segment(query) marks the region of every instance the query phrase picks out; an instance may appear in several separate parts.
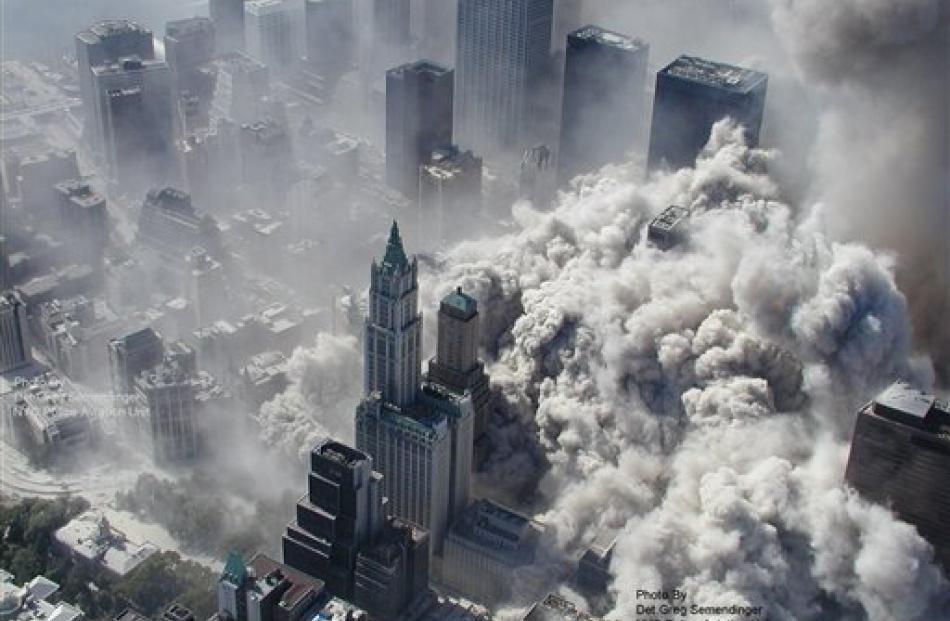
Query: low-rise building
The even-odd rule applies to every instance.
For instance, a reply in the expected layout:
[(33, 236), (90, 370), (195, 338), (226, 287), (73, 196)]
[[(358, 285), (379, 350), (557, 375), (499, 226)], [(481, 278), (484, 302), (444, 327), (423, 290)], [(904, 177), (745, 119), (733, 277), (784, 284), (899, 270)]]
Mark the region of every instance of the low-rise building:
[(50, 371), (30, 379), (14, 382), (12, 393), (7, 397), (13, 400), (11, 411), (14, 420), (25, 433), (33, 449), (48, 455), (55, 449), (86, 444), (96, 436), (99, 430), (98, 419), (100, 412), (98, 405), (87, 399), (67, 380)]
[(97, 511), (91, 510), (78, 516), (54, 533), (55, 542), (75, 560), (104, 570), (114, 577), (123, 577), (159, 550), (156, 546), (148, 542), (137, 544), (129, 541), (124, 534), (112, 528), (106, 517)]
[(85, 617), (83, 611), (77, 607), (66, 602), (52, 603), (48, 599), (59, 590), (59, 585), (43, 576), (38, 576), (23, 586), (16, 585), (12, 574), (0, 568), (0, 619), (7, 621), (82, 621)]

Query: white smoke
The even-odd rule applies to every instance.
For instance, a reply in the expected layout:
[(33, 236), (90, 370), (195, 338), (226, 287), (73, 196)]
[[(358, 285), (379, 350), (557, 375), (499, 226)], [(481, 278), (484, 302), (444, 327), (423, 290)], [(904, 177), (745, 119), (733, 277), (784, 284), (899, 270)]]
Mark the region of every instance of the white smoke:
[(285, 391), (262, 405), (257, 417), (264, 441), (280, 448), (287, 453), (304, 459), (320, 439), (331, 436), (345, 442), (352, 442), (354, 411), (362, 392), (362, 361), (357, 339), (351, 336), (338, 336), (320, 332), (313, 347), (298, 347), (290, 357), (287, 373), (290, 384)]
[[(480, 299), (490, 371), (502, 401), (491, 432), (494, 445), (485, 478), (508, 489), (514, 472), (522, 483), (539, 480), (535, 502), (554, 531), (554, 547), (564, 557), (576, 554), (603, 529), (621, 530), (611, 569), (616, 605), (609, 619), (636, 619), (635, 589), (684, 588), (694, 603), (763, 606), (772, 619), (937, 619), (946, 604), (947, 584), (932, 562), (932, 550), (912, 528), (847, 492), (842, 482), (847, 443), (857, 407), (897, 376), (928, 386), (932, 376), (929, 359), (914, 357), (906, 301), (894, 283), (892, 258), (853, 244), (831, 242), (824, 234), (820, 218), (784, 205), (765, 170), (774, 153), (746, 148), (734, 125), (719, 123), (695, 169), (657, 175), (640, 184), (630, 167), (613, 167), (583, 180), (551, 213), (539, 213), (522, 204), (514, 207), (519, 233), (458, 247), (423, 279), (424, 309), (458, 284)], [(644, 225), (669, 203), (692, 208), (689, 242), (665, 252), (646, 242)]]

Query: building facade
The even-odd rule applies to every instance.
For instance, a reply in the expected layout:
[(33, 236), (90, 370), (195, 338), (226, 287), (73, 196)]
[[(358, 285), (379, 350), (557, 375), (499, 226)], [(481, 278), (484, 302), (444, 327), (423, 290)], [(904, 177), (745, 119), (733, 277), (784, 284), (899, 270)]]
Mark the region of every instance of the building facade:
[(218, 54), (223, 53), (244, 50), (244, 28), (245, 13), (244, 6), (245, 0), (209, 0), (209, 12), (216, 31), (215, 44)]
[(8, 291), (0, 294), (0, 374), (27, 366), (32, 363), (32, 356), (26, 306), (18, 294), (13, 291)]
[(457, 146), (452, 145), (434, 150), (426, 162), (420, 166), (418, 176), (419, 208), (418, 229), (426, 239), (442, 242), (453, 236), (450, 232), (467, 229), (468, 225), (476, 225), (482, 208), (482, 188), (483, 160), (470, 151), (460, 151)]
[(725, 118), (730, 118), (744, 127), (746, 140), (750, 146), (757, 146), (763, 118), (768, 76), (760, 72), (690, 56), (681, 56), (657, 73), (648, 157), (648, 169), (667, 167), (673, 169), (692, 166), (709, 139), (712, 125)]
[(306, 53), (309, 66), (325, 79), (333, 81), (347, 71), (352, 64), (354, 53), (354, 20), (352, 0), (305, 0)]
[(295, 62), (295, 53), (291, 5), (285, 0), (251, 0), (245, 4), (245, 23), (247, 51), (250, 55), (267, 65), (270, 70), (278, 74), (286, 73)]
[(409, 198), (416, 198), (419, 191), (418, 183), (420, 167), (437, 148), (452, 145), (454, 71), (429, 61), (418, 61), (390, 69), (386, 74), (386, 174), (388, 184)]
[(461, 146), (485, 155), (491, 155), (500, 151), (517, 153), (528, 138), (531, 112), (530, 91), (542, 76), (549, 58), (553, 13), (553, 0), (459, 0), (456, 56), (455, 139)]
[(137, 376), (134, 381), (136, 394), (148, 409), (150, 436), (154, 459), (158, 462), (173, 462), (193, 460), (199, 454), (199, 434), (196, 416), (196, 398), (197, 388), (194, 376), (179, 364), (167, 359), (164, 363)]
[(640, 143), (644, 117), (645, 83), (649, 51), (649, 46), (643, 42), (596, 26), (587, 26), (568, 34), (567, 40), (557, 175), (559, 184), (564, 185), (578, 174), (591, 172), (608, 163), (618, 163), (624, 160), (628, 152)]

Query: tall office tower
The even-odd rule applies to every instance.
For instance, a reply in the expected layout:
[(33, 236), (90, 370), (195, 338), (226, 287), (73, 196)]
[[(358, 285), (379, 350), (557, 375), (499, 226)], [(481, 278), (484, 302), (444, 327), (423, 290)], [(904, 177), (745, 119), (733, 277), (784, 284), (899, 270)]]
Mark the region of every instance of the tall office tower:
[[(238, 553), (232, 552), (227, 559), (225, 567), (218, 581), (218, 613), (212, 617), (219, 621), (299, 621), (305, 618), (328, 619), (321, 611), (327, 594), (324, 582), (259, 553), (246, 566)], [(158, 621), (181, 621), (162, 619)]]
[(159, 462), (174, 462), (194, 459), (199, 453), (199, 436), (196, 418), (196, 380), (182, 365), (171, 359), (166, 359), (163, 363), (149, 371), (143, 372), (134, 379), (135, 394), (148, 406), (150, 436), (154, 459)]
[(245, 24), (245, 13), (244, 6), (245, 0), (209, 0), (209, 13), (215, 29), (215, 47), (219, 54), (236, 51), (244, 50)]
[(550, 149), (546, 145), (540, 144), (524, 150), (520, 166), (519, 183), (519, 197), (532, 202), (536, 207), (545, 208), (551, 204), (556, 194), (556, 173)]
[(233, 551), (228, 554), (224, 568), (217, 584), (217, 607), (219, 617), (236, 621), (247, 621), (247, 592), (251, 582), (248, 569), (239, 553)]
[(291, 140), (285, 124), (271, 118), (266, 118), (249, 124), (242, 125), (239, 138), (242, 179), (251, 197), (268, 205), (279, 206), (283, 204), (293, 176), (294, 162)]
[(161, 336), (151, 328), (144, 328), (120, 338), (112, 338), (108, 345), (113, 392), (117, 395), (131, 395), (134, 391), (134, 380), (139, 374), (160, 364), (164, 355), (164, 344)]
[(490, 155), (499, 152), (518, 152), (531, 133), (531, 107), (529, 102), (531, 89), (543, 78), (549, 56), (552, 25), (553, 0), (459, 0), (456, 67), (455, 118), (456, 142), (479, 153)]
[(900, 519), (913, 525), (934, 548), (935, 558), (946, 571), (950, 571), (950, 488), (946, 483), (946, 474), (950, 468), (950, 405), (900, 382), (890, 387), (860, 411), (855, 425), (845, 478), (864, 498), (889, 506)]
[(370, 545), (383, 528), (386, 515), (386, 502), (381, 488), (382, 476), (373, 469), (373, 461), (370, 455), (329, 439), (317, 445), (311, 452), (308, 493), (298, 501), (295, 520), (289, 525), (282, 539), (283, 558), (285, 563), (307, 574), (323, 580), (332, 594), (347, 599), (352, 599), (354, 591), (354, 574), (359, 550)]
[(32, 362), (32, 356), (29, 331), (26, 314), (26, 306), (18, 294), (13, 291), (0, 292), (0, 374), (28, 365)]
[(142, 59), (154, 59), (153, 31), (127, 20), (106, 20), (95, 23), (87, 29), (76, 34), (76, 44), (79, 80), (86, 130), (90, 135), (94, 149), (99, 149), (96, 114), (98, 96), (93, 87), (92, 68), (101, 65), (111, 64), (124, 57), (136, 56)]
[(378, 391), (381, 401), (401, 407), (414, 402), (420, 380), (421, 370), (421, 351), (422, 317), (417, 307), (418, 292), (417, 261), (406, 256), (398, 227), (394, 220), (390, 233), (385, 253), (380, 263), (374, 259), (371, 269), (371, 283), (369, 295), (369, 316), (365, 322), (364, 345), (364, 391), (367, 396)]
[(450, 231), (465, 229), (476, 223), (482, 207), (482, 159), (469, 151), (460, 151), (456, 146), (452, 145), (435, 150), (419, 170), (419, 230), (424, 238), (440, 243), (446, 241)]
[(473, 438), (480, 438), (487, 426), (491, 396), (489, 379), (477, 354), (479, 342), (479, 317), (476, 300), (459, 289), (443, 298), (440, 304), (438, 322), (437, 355), (429, 361), (427, 376), (428, 381), (445, 387), (458, 394), (470, 393), (474, 414)]
[(579, 174), (595, 171), (608, 163), (623, 161), (628, 151), (640, 142), (643, 123), (645, 86), (649, 46), (641, 41), (594, 26), (586, 26), (568, 35), (561, 118), (560, 141), (557, 168), (558, 183), (563, 185)]
[(103, 157), (112, 180), (129, 190), (139, 190), (150, 185), (172, 181), (176, 173), (175, 158), (175, 111), (171, 76), (166, 62), (128, 57), (115, 64), (97, 66), (92, 69), (93, 87), (96, 94), (96, 124)]
[(458, 17), (458, 0), (425, 0), (423, 20), (423, 40), (422, 44), (424, 57), (447, 66), (455, 66), (456, 40)]
[(240, 168), (238, 127), (228, 119), (218, 119), (212, 127), (201, 129), (186, 137), (180, 144), (183, 177), (195, 203), (204, 206), (211, 212), (217, 213), (231, 208), (235, 205), (241, 173)]
[(226, 276), (222, 264), (209, 255), (205, 248), (196, 247), (188, 254), (188, 265), (190, 269), (187, 290), (187, 297), (194, 303), (196, 319), (199, 326), (209, 325), (229, 314), (233, 308), (231, 302)]
[(63, 181), (54, 186), (59, 198), (58, 207), (60, 226), (62, 230), (70, 232), (70, 252), (75, 259), (90, 264), (95, 267), (101, 266), (106, 245), (108, 241), (108, 217), (105, 199), (93, 190), (89, 183), (80, 177)]
[(250, 0), (245, 5), (245, 20), (246, 42), (248, 54), (267, 65), (270, 70), (277, 74), (286, 74), (295, 62), (294, 42), (290, 3), (285, 0)]
[(165, 59), (172, 73), (174, 83), (179, 95), (189, 93), (205, 99), (209, 98), (213, 90), (213, 78), (207, 73), (199, 70), (202, 66), (211, 61), (215, 53), (215, 29), (211, 19), (203, 17), (194, 17), (185, 19), (171, 21), (166, 24), (164, 43), (165, 47)]
[(232, 52), (221, 57), (213, 62), (216, 71), (215, 90), (212, 102), (212, 113), (217, 119), (226, 118), (238, 124), (249, 123), (258, 118), (262, 108), (261, 100), (269, 93), (269, 70), (263, 63), (239, 52)]
[(305, 11), (306, 41), (306, 53), (309, 66), (326, 80), (334, 82), (343, 74), (347, 72), (353, 61), (354, 47), (354, 27), (353, 0), (306, 0)]
[(151, 249), (168, 259), (183, 261), (196, 245), (208, 249), (216, 247), (212, 231), (200, 213), (193, 206), (190, 195), (171, 187), (149, 190), (143, 202), (138, 221), (136, 242)]
[(409, 198), (416, 198), (418, 194), (419, 168), (436, 148), (452, 144), (453, 86), (453, 71), (428, 61), (418, 61), (391, 69), (386, 74), (386, 174), (388, 184)]
[(767, 75), (760, 72), (688, 56), (681, 56), (657, 73), (648, 158), (648, 169), (665, 166), (675, 169), (694, 165), (696, 157), (708, 141), (712, 125), (728, 116), (743, 126), (748, 143), (752, 146), (758, 145), (767, 87)]

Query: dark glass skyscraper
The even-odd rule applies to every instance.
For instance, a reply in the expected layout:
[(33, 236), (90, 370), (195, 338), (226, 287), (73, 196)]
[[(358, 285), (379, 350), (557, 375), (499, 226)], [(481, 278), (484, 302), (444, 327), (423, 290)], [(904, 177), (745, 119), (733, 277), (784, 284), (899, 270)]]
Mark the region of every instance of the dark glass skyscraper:
[(674, 169), (694, 165), (696, 157), (708, 141), (712, 125), (729, 116), (744, 127), (747, 140), (751, 146), (757, 146), (763, 117), (768, 75), (756, 71), (688, 56), (681, 56), (657, 74), (648, 160), (648, 167), (652, 169), (664, 165)]
[(481, 154), (490, 154), (500, 151), (520, 153), (529, 127), (531, 87), (543, 77), (549, 57), (553, 14), (553, 0), (460, 0), (458, 10), (455, 109), (455, 135), (457, 144)]
[(608, 163), (621, 161), (640, 137), (644, 110), (644, 90), (649, 50), (649, 46), (641, 41), (591, 25), (568, 34), (562, 106), (560, 140), (557, 170), (558, 183), (563, 184), (578, 174), (593, 171)]
[(429, 159), (435, 149), (452, 144), (453, 96), (453, 71), (429, 61), (418, 61), (386, 71), (386, 174), (389, 185), (412, 199), (419, 195), (419, 167)]

